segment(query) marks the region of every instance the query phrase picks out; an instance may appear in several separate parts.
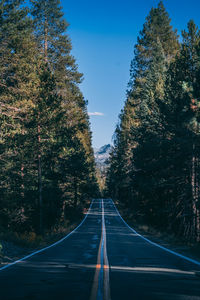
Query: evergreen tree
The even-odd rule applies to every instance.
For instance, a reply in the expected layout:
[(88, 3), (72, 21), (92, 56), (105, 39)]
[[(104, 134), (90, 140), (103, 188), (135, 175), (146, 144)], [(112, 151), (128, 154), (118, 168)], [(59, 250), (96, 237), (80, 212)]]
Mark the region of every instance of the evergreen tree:
[(127, 99), (123, 110), (120, 116), (120, 122), (115, 135), (115, 150), (119, 168), (117, 168), (116, 175), (118, 174), (120, 185), (117, 182), (119, 198), (121, 199), (125, 198), (132, 203), (134, 196), (133, 196), (135, 172), (138, 172), (134, 160), (134, 153), (140, 145), (139, 144), (144, 137), (145, 131), (147, 128), (151, 130), (152, 123), (154, 123), (154, 133), (158, 122), (160, 122), (159, 109), (157, 102), (158, 98), (163, 98), (164, 90), (165, 72), (166, 67), (177, 51), (178, 47), (177, 35), (170, 25), (170, 19), (161, 1), (156, 8), (152, 8), (146, 20), (135, 47), (135, 56), (131, 63), (130, 79), (129, 84), (129, 89), (127, 93)]
[(2, 192), (3, 209), (4, 217), (8, 222), (6, 223), (9, 227), (13, 221), (17, 229), (26, 220), (25, 211), (30, 207), (25, 200), (25, 171), (25, 151), (24, 147), (26, 132), (24, 124), (29, 114), (29, 109), (33, 106), (32, 97), (37, 85), (37, 63), (38, 65), (37, 49), (32, 32), (32, 23), (28, 15), (28, 10), (23, 7), (23, 1), (1, 1), (1, 20), (2, 24), (0, 32), (1, 40), (1, 59), (0, 63), (1, 67), (1, 87), (0, 91), (1, 111), (0, 121), (1, 125), (1, 142), (0, 147), (2, 172), (1, 173), (0, 188)]
[[(135, 49), (135, 57), (131, 65), (131, 78), (125, 106), (120, 116), (120, 121), (115, 133), (115, 146), (110, 161), (110, 168), (107, 175), (107, 185), (112, 196), (118, 199), (129, 207), (132, 207), (135, 215), (140, 221), (156, 226), (160, 229), (169, 230), (183, 237), (188, 241), (199, 241), (200, 237), (199, 165), (199, 56), (200, 38), (199, 31), (193, 21), (188, 22), (188, 29), (182, 33), (182, 45), (178, 45), (176, 34), (166, 21), (166, 13), (161, 2), (157, 8), (152, 10), (147, 18)], [(159, 21), (163, 18), (163, 23)], [(160, 23), (164, 24), (164, 29)]]
[(49, 66), (49, 67), (54, 73), (55, 79), (60, 93), (64, 96), (68, 96), (70, 89), (66, 90), (66, 86), (71, 84), (72, 82), (79, 83), (81, 79), (82, 75), (77, 70), (77, 66), (74, 59), (70, 53), (72, 48), (70, 39), (66, 33), (68, 26), (67, 22), (65, 21), (60, 3), (60, 0), (31, 0), (32, 5), (32, 9), (31, 11), (33, 18), (35, 26), (35, 33), (45, 61)]
[(59, 1), (32, 1), (32, 9), (33, 21), (29, 16), (29, 11), (25, 6), (23, 1), (17, 0), (0, 2), (0, 38), (1, 42), (0, 49), (1, 53), (0, 58), (1, 77), (0, 86), (0, 105), (1, 109), (0, 122), (1, 126), (0, 139), (0, 166), (2, 170), (0, 174), (0, 191), (3, 210), (1, 212), (2, 225), (14, 231), (35, 231), (42, 233), (65, 220), (65, 216), (69, 207), (73, 201), (73, 211), (80, 211), (86, 200), (97, 192), (97, 185), (95, 177), (94, 156), (91, 145), (91, 136), (87, 111), (86, 102), (78, 86), (82, 75), (77, 70), (74, 58), (70, 55), (71, 43), (65, 32), (67, 27), (63, 17)]
[[(94, 160), (91, 148), (91, 137), (89, 134), (89, 125), (85, 101), (79, 89), (78, 84), (81, 80), (82, 75), (77, 70), (77, 66), (74, 59), (70, 54), (71, 48), (71, 43), (66, 31), (68, 25), (64, 19), (60, 4), (60, 1), (54, 0), (48, 1), (39, 0), (31, 1), (32, 5), (32, 14), (35, 26), (35, 32), (37, 39), (39, 48), (43, 54), (44, 63), (49, 70), (53, 73), (55, 84), (54, 88), (58, 97), (60, 97), (59, 108), (62, 113), (60, 125), (54, 124), (54, 129), (57, 137), (55, 151), (56, 168), (55, 185), (52, 181), (52, 186), (58, 185), (62, 189), (63, 195), (68, 195), (67, 198), (75, 198), (75, 204), (79, 204), (78, 198), (80, 193), (78, 191), (80, 170), (84, 168), (84, 160), (90, 160), (90, 170), (89, 165), (87, 170), (88, 174), (94, 173)], [(46, 172), (41, 168), (40, 155), (38, 157), (39, 173), (38, 171), (40, 186), (40, 201), (42, 204), (42, 173)], [(65, 211), (66, 201), (65, 196), (63, 196), (63, 203), (62, 207)], [(70, 167), (65, 168), (66, 164), (73, 167), (73, 175)], [(65, 182), (59, 180), (60, 177), (65, 178)], [(63, 175), (64, 170), (69, 173)], [(78, 141), (74, 144), (74, 138)], [(81, 153), (80, 148), (84, 150)], [(61, 214), (63, 217), (64, 211)], [(84, 181), (86, 186), (86, 181)]]
[(169, 174), (168, 182), (173, 180), (174, 186), (171, 192), (173, 201), (170, 204), (170, 214), (176, 221), (176, 226), (186, 239), (190, 240), (199, 239), (199, 234), (200, 230), (199, 225), (199, 179), (198, 175), (199, 171), (199, 122), (198, 115), (199, 117), (199, 89), (198, 85), (199, 63), (199, 44), (200, 42), (198, 29), (192, 20), (188, 24), (188, 30), (183, 32), (183, 41), (180, 53), (170, 67), (167, 75), (166, 88), (166, 97), (167, 101), (162, 111), (165, 118), (165, 126), (167, 134), (171, 140), (171, 145), (169, 149), (171, 156), (169, 164), (174, 171), (175, 176), (173, 177)]
[(175, 56), (179, 47), (177, 33), (175, 29), (175, 32), (170, 24), (171, 20), (161, 0), (156, 8), (152, 8), (144, 23), (143, 28), (138, 37), (134, 52), (134, 58), (131, 63), (130, 75), (129, 88), (129, 94), (134, 89), (135, 91), (135, 85), (138, 85), (138, 88), (142, 87), (143, 81), (145, 80), (146, 72), (148, 68), (154, 54), (154, 46), (157, 42), (159, 40), (163, 49), (163, 53), (167, 62), (170, 62)]

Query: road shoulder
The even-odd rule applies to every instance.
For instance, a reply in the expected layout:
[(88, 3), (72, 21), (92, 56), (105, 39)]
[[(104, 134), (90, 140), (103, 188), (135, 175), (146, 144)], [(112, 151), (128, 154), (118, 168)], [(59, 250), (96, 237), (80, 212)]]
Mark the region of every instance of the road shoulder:
[(200, 243), (192, 244), (193, 243), (189, 244), (184, 243), (184, 241), (173, 235), (166, 232), (163, 232), (146, 224), (138, 223), (136, 219), (131, 215), (130, 214), (130, 210), (127, 209), (116, 201), (115, 204), (120, 214), (130, 227), (137, 231), (140, 234), (151, 241), (171, 250), (181, 254), (195, 260), (200, 261)]

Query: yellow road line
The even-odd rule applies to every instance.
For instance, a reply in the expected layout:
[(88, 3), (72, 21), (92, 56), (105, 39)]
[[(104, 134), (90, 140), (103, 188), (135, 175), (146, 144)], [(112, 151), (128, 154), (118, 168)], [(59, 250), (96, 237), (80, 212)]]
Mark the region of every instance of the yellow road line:
[[(106, 231), (105, 222), (105, 218), (103, 218), (104, 228), (104, 300), (109, 300), (111, 299), (110, 295), (110, 291), (109, 276), (109, 264), (107, 255), (106, 238)], [(103, 217), (104, 215), (104, 207), (103, 209)]]
[[(101, 203), (102, 209), (102, 219), (101, 234), (101, 238), (98, 251), (97, 261), (94, 279), (92, 289), (90, 300), (108, 300), (112, 299), (110, 297), (109, 274), (109, 266), (106, 247), (106, 230), (105, 226), (104, 209), (104, 204), (102, 199)], [(103, 291), (101, 291), (102, 287), (100, 285), (102, 273), (103, 270)], [(100, 295), (104, 295), (102, 299)], [(102, 248), (103, 246), (103, 250), (102, 252)]]
[(103, 236), (101, 233), (101, 240), (99, 246), (97, 260), (96, 268), (93, 284), (90, 300), (96, 300), (97, 296), (98, 286), (99, 279), (99, 275), (101, 267), (101, 261), (100, 263), (101, 257), (101, 248)]

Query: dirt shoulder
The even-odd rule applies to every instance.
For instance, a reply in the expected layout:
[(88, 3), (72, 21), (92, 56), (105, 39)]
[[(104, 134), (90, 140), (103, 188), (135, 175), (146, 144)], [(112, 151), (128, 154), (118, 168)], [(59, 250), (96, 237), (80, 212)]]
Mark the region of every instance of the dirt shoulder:
[(9, 235), (5, 233), (1, 234), (0, 239), (0, 267), (2, 267), (17, 260), (22, 258), (27, 255), (52, 244), (58, 241), (75, 229), (80, 222), (78, 219), (77, 221), (60, 228), (56, 230), (51, 232), (47, 232), (43, 237), (39, 236), (36, 236), (32, 233), (20, 236), (16, 236), (16, 234), (10, 233)]
[(89, 208), (91, 201), (89, 200), (85, 203), (85, 207), (81, 207), (81, 213), (79, 212), (69, 216), (67, 218), (62, 225), (57, 226), (46, 232), (43, 236), (37, 235), (33, 232), (31, 232), (20, 234), (7, 231), (0, 230), (0, 268), (19, 259), (23, 258), (23, 257), (36, 251), (51, 245), (64, 237), (75, 229), (81, 222), (84, 218)]

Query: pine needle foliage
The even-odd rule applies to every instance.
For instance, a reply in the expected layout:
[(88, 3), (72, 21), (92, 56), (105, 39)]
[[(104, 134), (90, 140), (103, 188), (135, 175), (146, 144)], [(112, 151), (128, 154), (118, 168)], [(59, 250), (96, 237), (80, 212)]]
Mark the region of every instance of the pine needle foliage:
[(40, 0), (31, 2), (30, 9), (25, 1), (17, 0), (5, 0), (0, 2), (0, 66), (1, 70), (0, 87), (0, 124), (1, 128), (0, 135), (0, 188), (1, 200), (0, 224), (3, 228), (18, 232), (33, 231), (42, 234), (53, 227), (61, 225), (66, 219), (70, 217), (68, 212), (81, 214), (85, 202), (97, 193), (98, 189), (95, 174), (94, 156), (91, 144), (91, 135), (86, 102), (79, 88), (82, 76), (79, 72), (75, 60), (71, 54), (71, 42), (66, 32), (68, 25), (64, 18), (60, 2), (56, 0), (46, 1)]
[(132, 210), (133, 214), (138, 221), (150, 224), (162, 230), (167, 230), (174, 233), (188, 241), (200, 241), (200, 200), (199, 187), (200, 183), (199, 172), (199, 129), (199, 105), (200, 97), (199, 93), (200, 55), (200, 37), (199, 30), (193, 21), (189, 21), (187, 29), (182, 32), (181, 44), (175, 31), (170, 24), (170, 19), (161, 0), (157, 7), (151, 9), (138, 38), (134, 53), (135, 55), (131, 63), (130, 80), (128, 85), (127, 98), (124, 108), (121, 113), (114, 137), (115, 146), (110, 160), (110, 168), (107, 175), (107, 187), (111, 196), (119, 200)]

